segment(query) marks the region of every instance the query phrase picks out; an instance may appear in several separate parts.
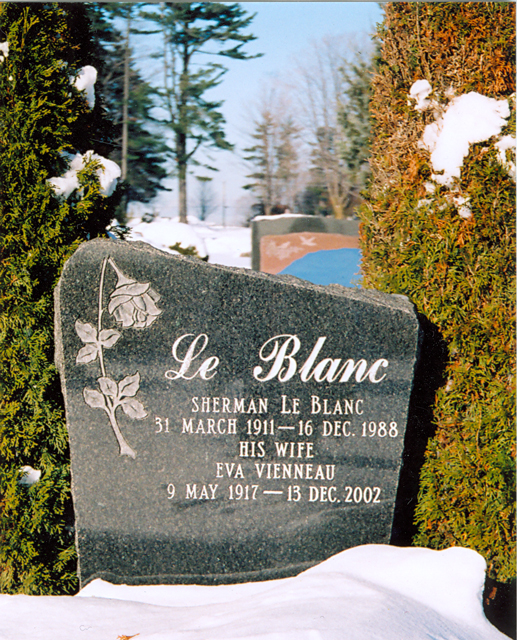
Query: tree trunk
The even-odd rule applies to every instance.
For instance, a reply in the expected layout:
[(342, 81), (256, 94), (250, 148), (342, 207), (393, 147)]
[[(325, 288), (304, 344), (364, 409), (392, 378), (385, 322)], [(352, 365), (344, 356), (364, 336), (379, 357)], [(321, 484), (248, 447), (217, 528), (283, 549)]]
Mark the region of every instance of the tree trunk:
[(123, 96), (122, 138), (121, 167), (121, 179), (125, 180), (127, 176), (128, 141), (128, 119), (129, 97), (129, 66), (130, 54), (129, 41), (131, 17), (130, 9), (128, 9), (126, 21), (126, 30), (124, 46), (124, 73)]
[(334, 218), (339, 219), (343, 219), (344, 217), (344, 207), (342, 201), (338, 199), (336, 199), (331, 196), (329, 198)]
[(187, 216), (187, 168), (186, 145), (186, 136), (183, 132), (177, 133), (177, 162), (178, 178), (179, 200), (179, 221), (186, 224), (188, 223)]
[(179, 202), (179, 222), (188, 224), (187, 215), (187, 167), (189, 159), (187, 155), (188, 111), (187, 97), (189, 86), (189, 78), (188, 74), (189, 66), (189, 58), (188, 45), (184, 43), (182, 51), (182, 72), (180, 77), (179, 88), (178, 120), (179, 128), (176, 134), (176, 154), (178, 174)]

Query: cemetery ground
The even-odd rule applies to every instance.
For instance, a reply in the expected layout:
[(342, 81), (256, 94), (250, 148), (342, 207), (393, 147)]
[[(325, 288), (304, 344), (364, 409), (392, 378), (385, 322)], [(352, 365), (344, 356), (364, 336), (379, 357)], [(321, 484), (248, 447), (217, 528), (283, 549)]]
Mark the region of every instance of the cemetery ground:
[(245, 268), (251, 268), (251, 227), (224, 226), (210, 222), (206, 223), (193, 216), (189, 216), (189, 225), (180, 224), (177, 218), (156, 217), (151, 223), (144, 222), (139, 218), (130, 219), (129, 225), (131, 232), (129, 239), (135, 241), (143, 241), (160, 250), (174, 252), (171, 248), (179, 242), (183, 248), (193, 247), (200, 258), (208, 258), (209, 263)]
[[(341, 639), (417, 640), (421, 639), (494, 640), (506, 637), (487, 621), (483, 611), (483, 598), (487, 596), (485, 582), (485, 562), (475, 551), (459, 548), (437, 551), (415, 548), (402, 548), (380, 544), (363, 544), (336, 554), (295, 576), (263, 581), (213, 586), (133, 583), (132, 587), (95, 578), (74, 597), (0, 596), (0, 638), (7, 640), (68, 640), (78, 638), (94, 638), (98, 640), (125, 640), (132, 638), (155, 640), (229, 640), (233, 639), (290, 640)], [(250, 263), (250, 229), (226, 228), (197, 223), (186, 228), (171, 221), (158, 219), (154, 223), (134, 226), (133, 239), (146, 241), (163, 250), (179, 242), (195, 246), (198, 255), (208, 254), (210, 262), (247, 268)], [(78, 361), (91, 358), (87, 329), (75, 326), (84, 343)], [(118, 276), (117, 289), (131, 285), (116, 263), (110, 266)], [(138, 418), (138, 402), (129, 391), (128, 414)], [(117, 479), (114, 465), (105, 471), (104, 480), (110, 485)], [(142, 328), (147, 332), (156, 317), (150, 304), (150, 315), (143, 321)], [(124, 320), (123, 300), (119, 306), (112, 293), (114, 315), (119, 308), (119, 319)], [(136, 322), (133, 315), (124, 325)], [(115, 338), (106, 334), (106, 344)], [(205, 372), (208, 376), (212, 369), (208, 364)]]

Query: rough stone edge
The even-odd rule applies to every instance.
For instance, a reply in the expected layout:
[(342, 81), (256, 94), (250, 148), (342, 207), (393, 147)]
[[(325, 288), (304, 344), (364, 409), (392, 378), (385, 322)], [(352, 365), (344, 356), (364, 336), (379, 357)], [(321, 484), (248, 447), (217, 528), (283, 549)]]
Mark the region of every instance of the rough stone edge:
[[(350, 299), (355, 301), (379, 305), (416, 316), (416, 311), (412, 302), (404, 295), (382, 293), (378, 291), (345, 287), (337, 284), (323, 285), (314, 284), (291, 275), (281, 275), (269, 274), (249, 269), (207, 263), (195, 257), (171, 254), (160, 250), (142, 241), (130, 242), (121, 240), (103, 239), (94, 239), (80, 245), (76, 251), (65, 264), (61, 278), (64, 274), (69, 261), (73, 261), (77, 255), (95, 245), (102, 245), (111, 244), (120, 246), (124, 245), (149, 254), (154, 254), (169, 259), (182, 261), (200, 268), (241, 275), (258, 280), (269, 280), (276, 283), (290, 285), (294, 287), (327, 295)], [(58, 283), (56, 291), (60, 288)]]
[(65, 372), (64, 363), (64, 355), (61, 325), (61, 305), (60, 303), (62, 278), (69, 260), (67, 260), (64, 266), (61, 274), (53, 293), (54, 299), (54, 363), (59, 373), (61, 384), (61, 388), (64, 398), (64, 376)]

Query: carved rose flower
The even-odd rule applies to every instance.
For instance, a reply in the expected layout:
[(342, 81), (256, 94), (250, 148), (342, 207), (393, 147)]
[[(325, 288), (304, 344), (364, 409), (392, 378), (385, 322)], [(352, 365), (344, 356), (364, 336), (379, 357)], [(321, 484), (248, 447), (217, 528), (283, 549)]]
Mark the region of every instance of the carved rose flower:
[(114, 316), (117, 321), (122, 323), (123, 327), (145, 328), (151, 325), (154, 321), (162, 312), (155, 304), (160, 298), (160, 295), (151, 288), (149, 283), (140, 283), (124, 275), (116, 266), (114, 262), (110, 259), (110, 263), (116, 272), (118, 277), (118, 282), (116, 288), (111, 294), (108, 308), (108, 312)]

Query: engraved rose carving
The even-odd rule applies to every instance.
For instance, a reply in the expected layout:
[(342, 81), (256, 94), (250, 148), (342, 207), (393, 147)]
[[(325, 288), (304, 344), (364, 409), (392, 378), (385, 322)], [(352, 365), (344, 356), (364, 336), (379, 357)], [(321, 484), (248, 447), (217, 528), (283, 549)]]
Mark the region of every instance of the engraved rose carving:
[(114, 316), (118, 322), (121, 322), (123, 327), (144, 328), (150, 326), (161, 312), (155, 304), (161, 297), (150, 287), (150, 283), (140, 283), (133, 279), (127, 277), (117, 268), (113, 261), (109, 261), (111, 265), (117, 273), (118, 281), (116, 288), (111, 294), (108, 312)]
[(136, 453), (126, 441), (120, 429), (116, 414), (118, 407), (131, 419), (140, 420), (148, 416), (144, 406), (136, 397), (140, 384), (140, 372), (125, 377), (118, 382), (107, 375), (104, 359), (104, 350), (112, 348), (122, 336), (121, 332), (111, 328), (102, 329), (102, 320), (105, 309), (103, 305), (103, 293), (106, 269), (109, 264), (118, 277), (117, 285), (111, 293), (107, 311), (118, 321), (122, 323), (122, 328), (145, 328), (151, 325), (162, 311), (155, 304), (161, 297), (150, 287), (150, 283), (140, 283), (126, 276), (117, 266), (111, 258), (105, 258), (102, 264), (99, 289), (97, 326), (79, 319), (75, 323), (75, 331), (84, 345), (77, 353), (76, 364), (90, 364), (98, 359), (101, 375), (97, 380), (98, 389), (84, 388), (83, 393), (84, 402), (92, 408), (105, 410), (120, 448), (120, 454), (135, 458)]

